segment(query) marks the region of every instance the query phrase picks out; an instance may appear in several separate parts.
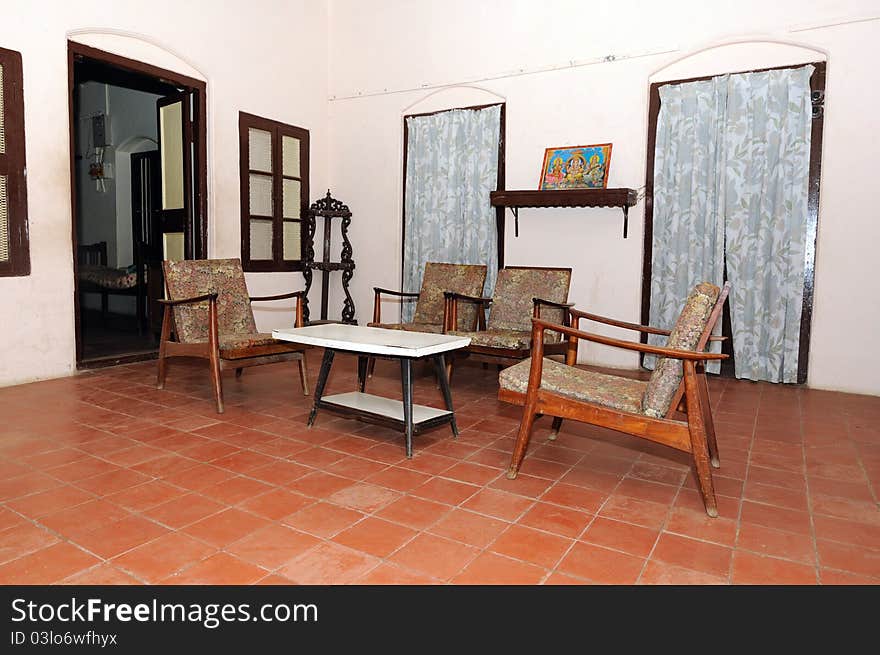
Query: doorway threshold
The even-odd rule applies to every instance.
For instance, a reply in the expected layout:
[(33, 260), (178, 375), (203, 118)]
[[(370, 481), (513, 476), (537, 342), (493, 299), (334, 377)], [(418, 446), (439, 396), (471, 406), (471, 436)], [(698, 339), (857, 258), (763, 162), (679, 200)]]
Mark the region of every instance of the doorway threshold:
[(113, 366), (157, 359), (158, 355), (158, 350), (151, 350), (151, 351), (123, 354), (101, 357), (97, 357), (81, 361), (77, 363), (77, 370), (88, 370)]

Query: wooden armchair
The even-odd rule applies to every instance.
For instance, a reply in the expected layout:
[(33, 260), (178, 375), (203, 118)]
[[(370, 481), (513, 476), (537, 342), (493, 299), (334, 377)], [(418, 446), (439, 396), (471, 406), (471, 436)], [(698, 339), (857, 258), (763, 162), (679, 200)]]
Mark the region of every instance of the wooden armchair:
[[(368, 326), (419, 332), (426, 332), (442, 334), (447, 330), (444, 292), (450, 291), (472, 296), (477, 296), (482, 293), (487, 273), (487, 265), (459, 264), (428, 262), (425, 266), (421, 287), (418, 293), (401, 292), (375, 287), (373, 319)], [(406, 323), (386, 323), (381, 320), (382, 295), (394, 296), (410, 302), (415, 301), (416, 306), (412, 322)], [(456, 317), (451, 325), (472, 329), (476, 326), (478, 312), (476, 305), (470, 304)], [(375, 362), (374, 358), (369, 359), (369, 375), (372, 375)]]
[[(483, 292), (488, 267), (484, 265), (457, 264), (426, 262), (420, 291), (416, 293), (401, 292), (375, 287), (373, 319), (369, 326), (420, 332), (444, 333), (445, 303), (444, 292), (451, 291), (475, 297)], [(398, 297), (410, 301), (417, 301), (412, 323), (384, 323), (381, 317), (381, 303), (383, 294)], [(473, 328), (475, 324), (477, 311), (474, 305), (464, 309), (455, 325)]]
[[(710, 465), (720, 467), (705, 372), (705, 360), (726, 359), (727, 355), (704, 352), (729, 292), (729, 282), (722, 288), (702, 282), (691, 292), (673, 329), (669, 331), (628, 323), (571, 310), (577, 321), (574, 328), (538, 319), (533, 320), (533, 348), (530, 360), (505, 369), (499, 376), (499, 400), (525, 406), (507, 477), (515, 480), (525, 454), (536, 415), (546, 414), (554, 417), (552, 439), (561, 426), (563, 417), (641, 437), (692, 454), (707, 515), (718, 516)], [(599, 373), (575, 367), (578, 339), (660, 356), (650, 379), (646, 381)], [(667, 345), (662, 347), (617, 339), (577, 330), (581, 318), (648, 333), (668, 335)], [(569, 338), (565, 364), (544, 358), (545, 331), (554, 331)], [(685, 420), (674, 418), (677, 411), (684, 412)]]
[(218, 413), (224, 412), (221, 370), (234, 368), (238, 379), (245, 367), (291, 360), (297, 360), (303, 392), (308, 395), (307, 371), (304, 356), (304, 346), (274, 339), (271, 335), (257, 332), (251, 306), (251, 301), (266, 301), (296, 298), (295, 327), (303, 326), (302, 299), (303, 291), (263, 297), (249, 297), (240, 260), (236, 259), (165, 261), (163, 267), (168, 299), (158, 301), (164, 305), (164, 311), (158, 361), (157, 388), (164, 389), (168, 358), (182, 356), (209, 359), (211, 378)]
[[(82, 244), (77, 246), (77, 258), (79, 266), (103, 267), (107, 267), (108, 263), (107, 241), (102, 241), (91, 244)], [(101, 298), (101, 305), (102, 319), (106, 319), (108, 311), (108, 293), (106, 289), (86, 280), (78, 280), (79, 294), (92, 293), (100, 294)], [(81, 302), (81, 308), (85, 304)]]
[[(569, 310), (573, 305), (567, 302), (571, 276), (571, 268), (507, 267), (499, 271), (493, 298), (476, 297), (453, 292), (446, 292), (446, 325), (459, 325), (458, 316), (469, 305), (478, 307), (476, 330), (446, 329), (449, 334), (471, 337), (471, 342), (464, 354), (480, 361), (501, 364), (512, 364), (529, 357), (532, 347), (532, 318), (539, 318), (569, 326)], [(547, 331), (543, 350), (544, 354), (564, 354), (567, 347), (560, 334)], [(489, 310), (488, 323), (485, 319), (485, 309)]]

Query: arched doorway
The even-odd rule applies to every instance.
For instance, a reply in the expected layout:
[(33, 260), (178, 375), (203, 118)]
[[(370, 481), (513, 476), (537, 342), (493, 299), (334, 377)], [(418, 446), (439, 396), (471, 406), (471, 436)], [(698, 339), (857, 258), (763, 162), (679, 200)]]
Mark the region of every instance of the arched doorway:
[[(74, 269), (78, 368), (89, 368), (154, 357), (156, 352), (157, 298), (162, 296), (161, 265), (162, 259), (203, 258), (207, 253), (206, 82), (199, 79), (72, 41), (68, 41)], [(132, 154), (152, 150), (156, 166), (152, 176), (142, 162), (138, 167), (138, 185), (133, 185)], [(135, 210), (134, 198), (145, 201)]]

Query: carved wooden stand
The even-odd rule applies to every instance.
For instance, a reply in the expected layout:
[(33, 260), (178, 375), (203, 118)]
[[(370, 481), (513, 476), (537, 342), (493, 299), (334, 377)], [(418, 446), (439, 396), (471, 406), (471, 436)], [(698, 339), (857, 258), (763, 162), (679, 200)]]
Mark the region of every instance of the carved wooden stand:
[[(340, 201), (332, 198), (329, 189), (326, 196), (310, 205), (307, 215), (307, 238), (304, 264), (305, 290), (303, 314), (305, 323), (334, 322), (327, 319), (329, 284), (330, 271), (342, 271), (342, 285), (345, 296), (341, 323), (357, 324), (355, 317), (355, 306), (348, 287), (353, 275), (355, 264), (352, 257), (353, 251), (347, 232), (352, 214), (348, 207)], [(313, 270), (322, 271), (321, 321), (310, 321), (309, 314), (308, 292), (312, 284)], [(342, 218), (341, 231), (343, 243), (339, 262), (331, 262), (330, 255), (332, 218)], [(314, 239), (316, 231), (316, 220), (318, 216), (323, 217), (323, 261), (315, 262)]]

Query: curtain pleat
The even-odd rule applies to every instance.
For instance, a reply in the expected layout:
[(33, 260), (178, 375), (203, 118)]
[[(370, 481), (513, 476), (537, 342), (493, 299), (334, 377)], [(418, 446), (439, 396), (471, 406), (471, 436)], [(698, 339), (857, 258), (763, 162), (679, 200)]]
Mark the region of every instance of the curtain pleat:
[[(810, 78), (814, 67), (808, 65), (800, 68), (718, 76), (704, 81), (662, 86), (655, 150), (653, 251), (650, 315), (651, 325), (671, 329), (691, 288), (701, 280), (722, 284), (725, 264), (732, 288), (730, 299), (736, 377), (779, 382), (796, 382), (803, 289), (811, 127)], [(650, 338), (650, 343), (663, 343), (663, 339)], [(646, 357), (645, 366), (652, 367), (653, 361)]]
[[(497, 105), (479, 110), (457, 109), (424, 116), (413, 116), (406, 119), (408, 135), (406, 177), (403, 276), (403, 291), (419, 292), (425, 264), (429, 261), (468, 264), (486, 264), (488, 269), (484, 293), (491, 296), (497, 273), (497, 232), (494, 209), (491, 205), (489, 195), (497, 186), (501, 106)], [(403, 303), (403, 321), (411, 320), (414, 309), (413, 303)]]

